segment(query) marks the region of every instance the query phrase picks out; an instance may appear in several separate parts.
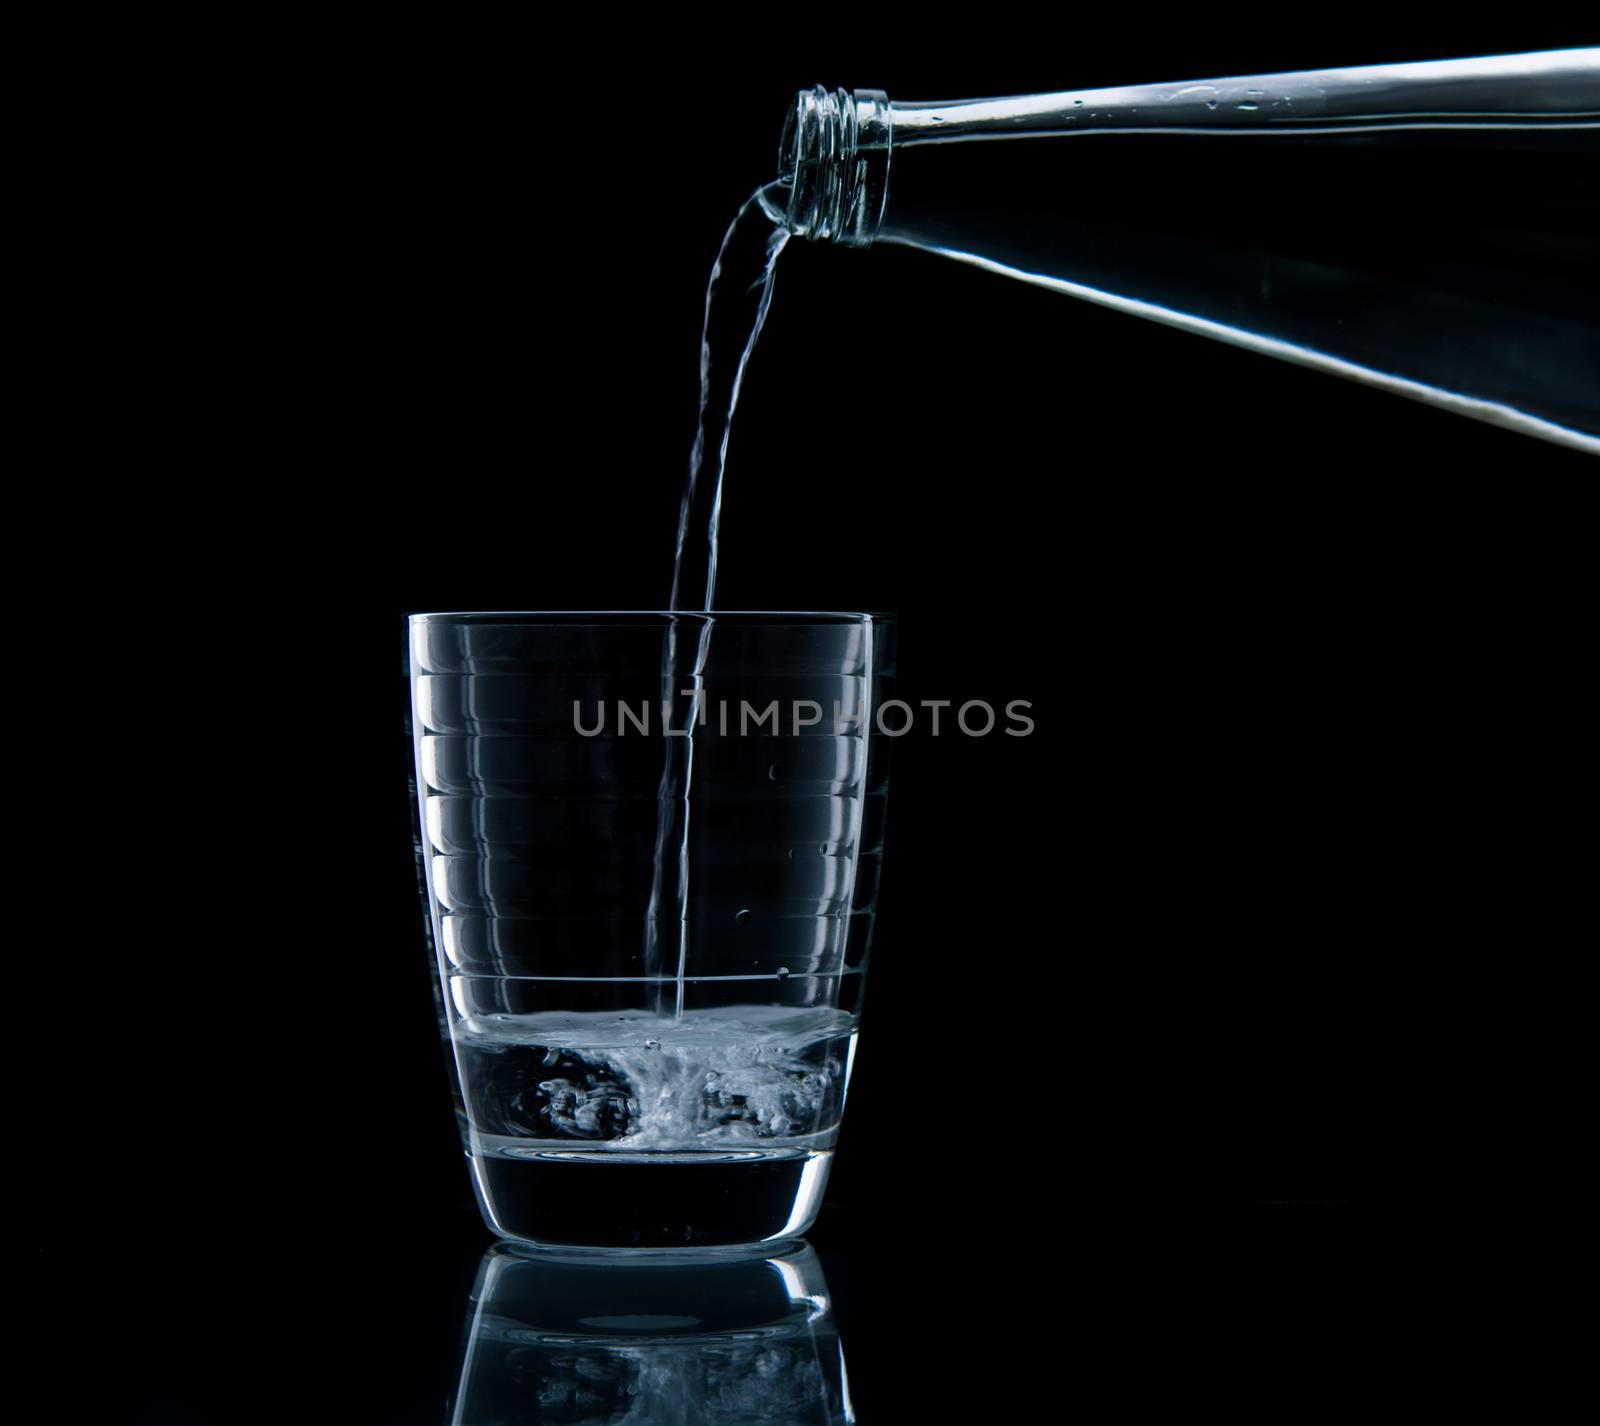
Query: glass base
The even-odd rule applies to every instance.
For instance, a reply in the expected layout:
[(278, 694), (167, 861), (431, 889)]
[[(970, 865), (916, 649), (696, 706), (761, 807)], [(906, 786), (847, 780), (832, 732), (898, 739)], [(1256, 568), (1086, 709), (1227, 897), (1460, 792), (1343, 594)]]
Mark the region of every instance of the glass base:
[(599, 1250), (686, 1250), (738, 1248), (780, 1243), (803, 1234), (816, 1220), (833, 1155), (831, 1151), (793, 1151), (777, 1154), (640, 1154), (543, 1152), (522, 1156), (476, 1153), (468, 1155), (480, 1207), (490, 1230), (513, 1242), (540, 1248)]

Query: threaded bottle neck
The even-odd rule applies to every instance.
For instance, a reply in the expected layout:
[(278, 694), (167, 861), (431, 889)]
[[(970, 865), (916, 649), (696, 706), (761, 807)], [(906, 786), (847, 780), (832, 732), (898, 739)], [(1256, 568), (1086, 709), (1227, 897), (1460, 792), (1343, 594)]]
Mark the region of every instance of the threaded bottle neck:
[(799, 93), (785, 124), (779, 155), (780, 174), (791, 188), (785, 223), (792, 232), (808, 238), (856, 246), (868, 246), (876, 237), (887, 200), (892, 120), (887, 96), (878, 90), (828, 91), (821, 86)]

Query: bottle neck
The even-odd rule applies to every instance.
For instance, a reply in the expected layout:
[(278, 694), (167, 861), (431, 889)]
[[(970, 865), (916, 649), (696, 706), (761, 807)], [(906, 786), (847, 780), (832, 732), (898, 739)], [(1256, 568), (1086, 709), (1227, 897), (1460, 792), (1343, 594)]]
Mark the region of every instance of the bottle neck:
[(1206, 81), (934, 103), (890, 102), (881, 90), (802, 90), (788, 116), (780, 146), (780, 173), (790, 192), (784, 223), (796, 235), (853, 246), (869, 246), (877, 237), (888, 200), (891, 152), (911, 145), (1097, 133), (1307, 134), (1405, 128), (1592, 127), (1600, 118), (1600, 47), (1541, 53), (1228, 78)]
[(785, 222), (790, 231), (809, 238), (854, 246), (869, 246), (877, 235), (887, 200), (892, 120), (888, 97), (878, 90), (828, 91), (821, 86), (799, 94), (786, 122), (779, 152), (780, 173), (791, 189)]
[(951, 102), (893, 104), (892, 117), (896, 145), (1017, 137), (1052, 137), (1084, 132), (1316, 133), (1339, 129), (1496, 127), (1591, 125), (1600, 115), (1600, 47), (1437, 61), (1243, 76), (1217, 79)]

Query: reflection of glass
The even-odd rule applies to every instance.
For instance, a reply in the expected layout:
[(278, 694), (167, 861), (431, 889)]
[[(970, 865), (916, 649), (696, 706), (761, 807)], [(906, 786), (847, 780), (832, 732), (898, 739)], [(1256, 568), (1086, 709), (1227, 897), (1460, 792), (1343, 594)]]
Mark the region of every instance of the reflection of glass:
[(448, 1421), (456, 1426), (505, 1426), (533, 1422), (575, 1426), (752, 1426), (817, 1426), (854, 1422), (842, 1353), (821, 1268), (813, 1248), (802, 1242), (763, 1258), (726, 1259), (662, 1255), (640, 1262), (522, 1251), (503, 1243), (485, 1253), (473, 1293), (460, 1382)]

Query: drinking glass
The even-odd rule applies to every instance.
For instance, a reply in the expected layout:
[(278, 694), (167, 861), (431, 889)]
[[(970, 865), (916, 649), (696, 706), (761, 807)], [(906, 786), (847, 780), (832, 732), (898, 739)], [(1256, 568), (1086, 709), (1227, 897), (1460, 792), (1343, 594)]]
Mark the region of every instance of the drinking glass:
[(423, 613), (410, 618), (411, 711), (419, 810), (418, 847), (464, 1146), (484, 1219), (498, 1235), (543, 1246), (594, 1249), (718, 1248), (780, 1242), (803, 1233), (816, 1217), (834, 1151), (855, 1047), (878, 882), (887, 789), (887, 741), (871, 725), (892, 673), (892, 620), (868, 613)]

